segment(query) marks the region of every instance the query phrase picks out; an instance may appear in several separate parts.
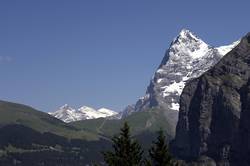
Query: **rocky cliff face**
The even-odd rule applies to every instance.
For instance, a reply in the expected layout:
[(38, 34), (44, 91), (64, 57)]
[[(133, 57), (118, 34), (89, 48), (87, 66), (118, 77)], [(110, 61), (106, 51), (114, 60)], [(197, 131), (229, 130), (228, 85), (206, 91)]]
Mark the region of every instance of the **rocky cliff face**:
[(237, 46), (225, 56), (211, 69), (201, 76), (190, 81), (186, 85), (180, 97), (180, 105), (179, 118), (176, 131), (176, 137), (173, 143), (173, 151), (176, 156), (185, 160), (197, 160), (205, 156), (211, 158), (216, 162), (225, 165), (229, 163), (237, 165), (249, 165), (250, 151), (250, 33), (243, 38), (238, 46)]
[[(173, 40), (162, 61), (155, 73), (147, 89), (146, 95), (138, 100), (135, 106), (134, 111), (144, 111), (153, 108), (157, 108), (163, 110), (166, 117), (175, 130), (178, 118), (179, 104), (179, 98), (185, 85), (187, 81), (191, 79), (196, 78), (212, 67), (214, 65), (227, 53), (239, 43), (237, 42), (227, 46), (217, 47), (213, 47), (207, 44), (193, 33), (189, 30), (183, 29), (175, 39)], [(130, 115), (133, 111), (129, 110)]]

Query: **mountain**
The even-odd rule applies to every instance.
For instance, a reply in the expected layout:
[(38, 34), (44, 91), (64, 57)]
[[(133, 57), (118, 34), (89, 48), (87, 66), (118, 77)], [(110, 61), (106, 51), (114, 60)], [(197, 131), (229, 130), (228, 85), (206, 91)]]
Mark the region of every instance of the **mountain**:
[(250, 125), (249, 121), (250, 117), (250, 49), (250, 32), (239, 42), (241, 43), (220, 60), (216, 65), (201, 76), (190, 81), (186, 85), (180, 97), (180, 108), (175, 140), (172, 142), (172, 147), (174, 155), (183, 160), (196, 162), (200, 165), (216, 164), (220, 165), (245, 166), (250, 165)]
[(227, 46), (218, 47), (214, 47), (210, 46), (203, 41), (189, 30), (183, 29), (178, 36), (174, 39), (166, 53), (162, 61), (151, 80), (146, 92), (146, 95), (139, 99), (136, 103), (134, 110), (125, 111), (124, 115), (126, 116), (134, 112), (143, 111), (147, 110), (151, 108), (158, 108), (165, 111), (165, 115), (171, 123), (174, 129), (177, 122), (178, 117), (179, 103), (179, 98), (185, 85), (187, 81), (198, 77), (208, 70), (214, 65), (227, 53), (239, 43), (239, 41)]
[(119, 133), (120, 128), (123, 126), (124, 122), (128, 122), (131, 128), (131, 135), (136, 136), (146, 132), (150, 132), (155, 133), (161, 128), (165, 130), (168, 136), (168, 139), (173, 139), (173, 133), (175, 132), (171, 127), (166, 119), (163, 115), (163, 111), (158, 109), (151, 109), (149, 110), (140, 112), (136, 112), (122, 119), (109, 119), (105, 118), (93, 119), (79, 121), (68, 123), (71, 125), (77, 128), (92, 132), (93, 133), (99, 134), (105, 137), (110, 138), (114, 135), (118, 133)]
[(38, 165), (55, 166), (69, 166), (76, 165), (83, 166), (89, 164), (94, 161), (103, 161), (102, 156), (100, 152), (105, 149), (109, 149), (111, 147), (108, 139), (93, 132), (75, 127), (43, 112), (36, 110), (33, 108), (25, 105), (4, 101), (0, 101), (0, 165), (7, 166), (17, 165), (24, 166), (34, 166)]
[(49, 112), (49, 114), (67, 123), (77, 121), (88, 119), (104, 118), (114, 116), (118, 114), (117, 112), (105, 108), (101, 108), (97, 110), (96, 110), (90, 107), (84, 106), (83, 106), (77, 110), (74, 109), (69, 106), (70, 105), (65, 104), (65, 105), (59, 108), (60, 109), (54, 112)]
[(0, 127), (8, 125), (11, 125), (16, 124), (25, 126), (42, 133), (47, 132), (62, 136), (69, 138), (80, 138), (88, 140), (97, 139), (98, 139), (98, 135), (91, 133), (87, 131), (80, 131), (76, 128), (59, 120), (58, 119), (43, 112), (36, 110), (33, 108), (25, 105), (9, 102), (4, 101), (0, 101)]

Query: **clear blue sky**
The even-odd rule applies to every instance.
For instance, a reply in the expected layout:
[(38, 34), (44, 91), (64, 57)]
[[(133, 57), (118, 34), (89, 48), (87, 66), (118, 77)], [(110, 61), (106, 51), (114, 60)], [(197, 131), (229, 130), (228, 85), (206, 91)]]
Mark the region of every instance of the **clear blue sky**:
[(74, 107), (85, 105), (96, 108), (105, 107), (119, 111), (128, 104), (133, 103), (144, 94), (149, 81), (162, 59), (171, 41), (179, 32), (183, 28), (190, 29), (208, 43), (215, 46), (232, 43), (250, 30), (250, 0), (232, 0), (190, 0), (186, 1), (182, 0), (0, 0), (0, 99), (27, 104), (44, 111), (53, 111), (63, 104), (67, 103)]

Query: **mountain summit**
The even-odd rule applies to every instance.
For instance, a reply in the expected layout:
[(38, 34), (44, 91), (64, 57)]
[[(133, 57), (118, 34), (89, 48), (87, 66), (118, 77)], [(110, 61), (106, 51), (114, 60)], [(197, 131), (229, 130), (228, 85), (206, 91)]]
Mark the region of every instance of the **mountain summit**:
[[(213, 47), (207, 44), (193, 33), (187, 29), (183, 29), (175, 39), (173, 40), (162, 61), (151, 80), (146, 92), (146, 95), (138, 100), (133, 111), (130, 110), (130, 113), (136, 111), (142, 111), (147, 110), (151, 108), (159, 108), (165, 110), (166, 116), (173, 125), (174, 129), (177, 122), (178, 117), (179, 105), (179, 98), (185, 85), (187, 81), (198, 77), (209, 69), (213, 66), (227, 53), (239, 43), (239, 41), (235, 42), (231, 45), (219, 47)], [(127, 112), (125, 109), (125, 115)]]
[(114, 116), (118, 114), (117, 112), (105, 108), (101, 108), (97, 110), (96, 110), (90, 107), (84, 106), (80, 107), (78, 110), (74, 109), (68, 105), (66, 104), (65, 104), (56, 111), (54, 112), (49, 112), (49, 114), (67, 123), (77, 121), (88, 119), (104, 118)]

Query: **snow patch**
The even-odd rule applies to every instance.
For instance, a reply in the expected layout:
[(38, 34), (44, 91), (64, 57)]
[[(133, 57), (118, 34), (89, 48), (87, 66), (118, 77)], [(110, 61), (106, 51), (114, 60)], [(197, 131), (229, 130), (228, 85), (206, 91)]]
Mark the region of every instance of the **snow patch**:
[(216, 48), (220, 54), (225, 55), (229, 52), (240, 43), (240, 40), (237, 41), (229, 45), (225, 46), (221, 46)]
[(180, 107), (178, 103), (171, 103), (171, 107), (169, 107), (173, 110), (179, 111), (179, 107)]
[(164, 92), (165, 94), (174, 93), (178, 93), (176, 94), (180, 95), (185, 85), (186, 84), (182, 81), (178, 82), (178, 83), (174, 81), (175, 82), (167, 86), (162, 87), (163, 90), (164, 88)]

